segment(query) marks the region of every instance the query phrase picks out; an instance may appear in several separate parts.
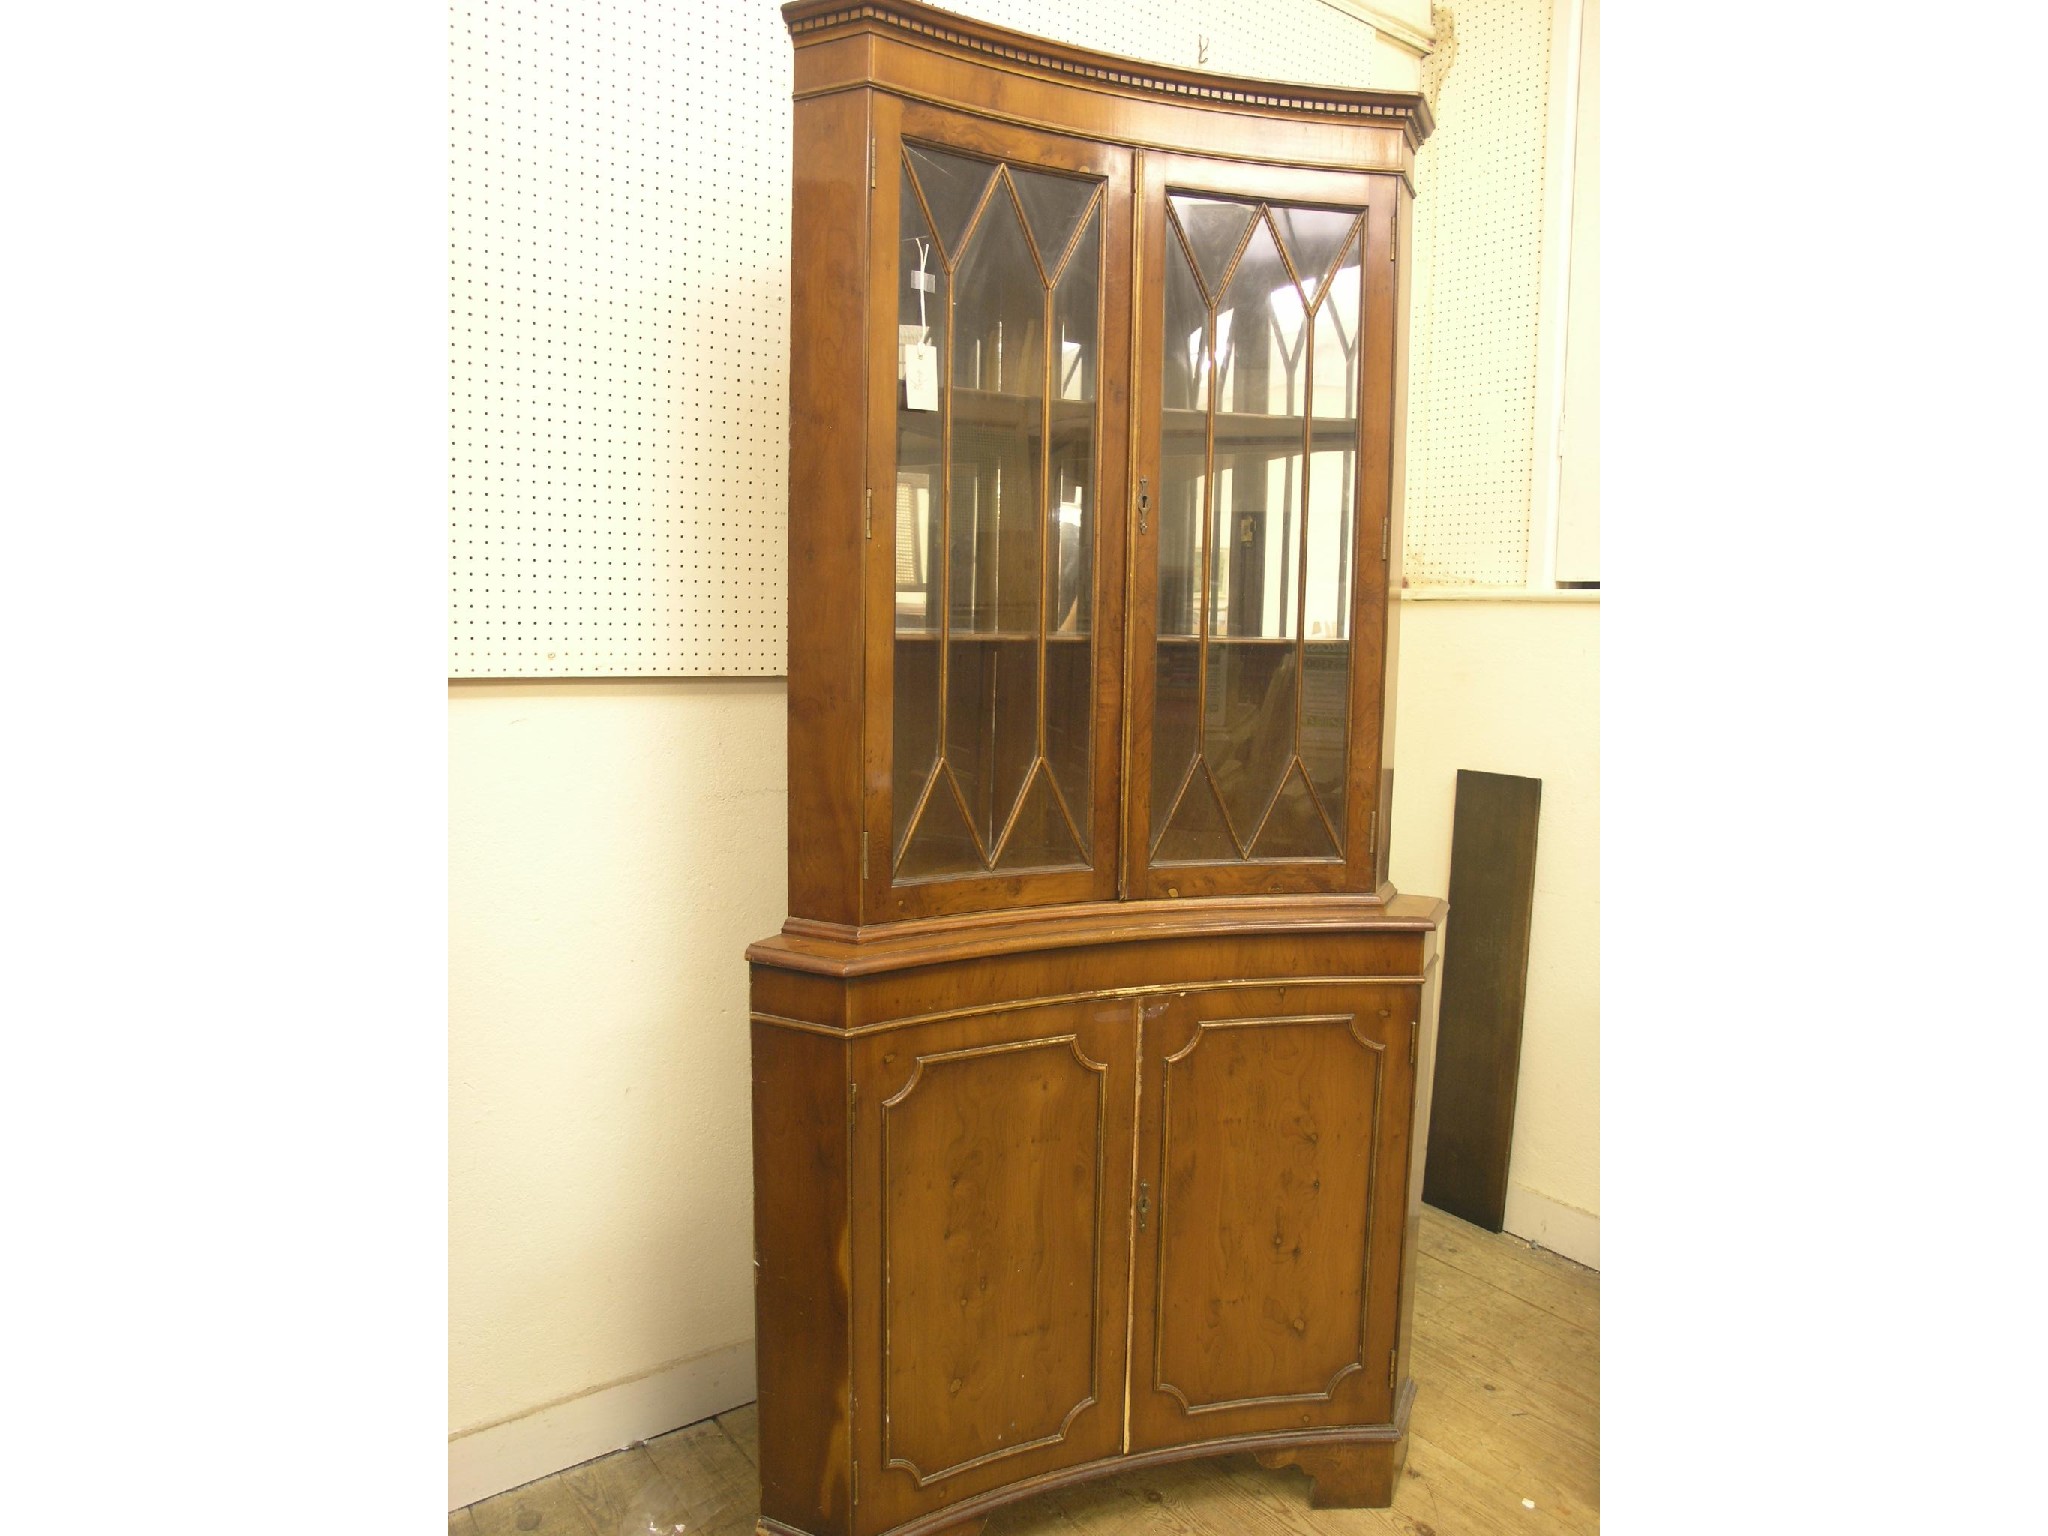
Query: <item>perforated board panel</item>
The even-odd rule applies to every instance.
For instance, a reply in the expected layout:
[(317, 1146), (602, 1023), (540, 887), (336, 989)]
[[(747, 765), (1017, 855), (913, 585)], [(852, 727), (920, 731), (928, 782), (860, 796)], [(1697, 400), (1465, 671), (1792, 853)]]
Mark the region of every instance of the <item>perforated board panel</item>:
[[(784, 671), (791, 48), (774, 0), (453, 0), (450, 11), (451, 284), (450, 667), (451, 676), (771, 675)], [(1076, 0), (991, 0), (958, 9), (1005, 26), (1132, 56), (1192, 66), (1206, 37), (1206, 66), (1226, 73), (1369, 85), (1373, 30), (1316, 0), (1151, 0), (1111, 6)]]
[(1431, 99), (1438, 126), (1418, 157), (1404, 563), (1410, 586), (1487, 584), (1522, 586), (1527, 580), (1537, 399), (1537, 354), (1551, 18), (1551, 0), (1475, 0), (1432, 10), (1438, 45), (1424, 65), (1424, 91)]

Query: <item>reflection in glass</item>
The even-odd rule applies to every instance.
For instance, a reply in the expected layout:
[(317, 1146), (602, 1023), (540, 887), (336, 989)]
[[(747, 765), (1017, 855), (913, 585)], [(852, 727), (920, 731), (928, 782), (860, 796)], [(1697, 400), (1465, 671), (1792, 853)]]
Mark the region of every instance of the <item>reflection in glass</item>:
[(1214, 456), (1215, 512), (1210, 538), (1210, 634), (1281, 640), (1293, 638), (1299, 571), (1298, 549), (1305, 424), (1290, 408), (1306, 391), (1307, 315), (1266, 220), (1260, 218), (1216, 308), (1218, 344)]
[(1358, 210), (1287, 208), (1170, 194), (1163, 306), (1159, 610), (1151, 773), (1154, 864), (1342, 859), (1348, 749), (1351, 610), (1355, 580), (1362, 227)]
[(1172, 195), (1168, 198), (1194, 256), (1207, 293), (1213, 295), (1221, 290), (1231, 260), (1242, 240), (1254, 209), (1253, 205), (1196, 196)]
[(958, 263), (969, 224), (995, 169), (993, 164), (938, 150), (906, 145), (907, 156), (921, 186), (950, 265)]
[(1053, 310), (1053, 367), (1056, 394), (1050, 410), (1051, 439), (1049, 456), (1047, 580), (1048, 631), (1060, 635), (1083, 635), (1092, 627), (1092, 541), (1085, 536), (1088, 525), (1087, 501), (1094, 482), (1096, 370), (1101, 263), (1100, 212), (1093, 213), (1056, 285)]
[[(1102, 247), (1100, 182), (1000, 166), (921, 146), (905, 146), (901, 322), (938, 351), (938, 410), (919, 411), (907, 385), (899, 399), (894, 799), (897, 880), (1087, 866), (1092, 803), (1094, 529)], [(929, 279), (919, 280), (920, 240), (930, 249)]]
[(1059, 271), (1063, 256), (1071, 242), (1076, 227), (1095, 192), (1097, 183), (1047, 173), (1011, 168), (1010, 175), (1027, 220), (1042, 265), (1049, 278)]
[[(942, 401), (948, 285), (941, 260), (907, 168), (899, 176), (897, 446), (894, 508), (895, 620), (891, 778), (893, 851), (903, 853), (914, 810), (932, 780), (938, 764), (939, 678), (938, 651), (930, 635), (937, 628), (941, 586), (936, 552), (943, 548), (940, 526), (941, 412), (910, 407), (905, 371), (922, 360), (939, 369)], [(913, 349), (924, 349), (924, 359), (913, 356)]]
[(1271, 211), (1274, 225), (1308, 302), (1314, 303), (1337, 254), (1358, 222), (1355, 213), (1323, 209), (1274, 207)]

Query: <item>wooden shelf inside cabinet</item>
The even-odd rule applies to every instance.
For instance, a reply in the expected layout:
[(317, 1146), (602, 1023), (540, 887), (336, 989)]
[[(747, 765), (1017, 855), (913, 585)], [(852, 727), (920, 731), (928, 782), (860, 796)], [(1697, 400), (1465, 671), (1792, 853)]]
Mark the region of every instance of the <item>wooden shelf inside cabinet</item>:
[[(1312, 424), (1316, 450), (1350, 447), (1356, 440), (1358, 425), (1356, 417), (1289, 415), (1243, 412), (1218, 409), (1214, 416), (1216, 450), (1259, 449), (1298, 453), (1304, 451), (1307, 431)], [(1200, 435), (1210, 418), (1207, 410), (1171, 409), (1160, 412), (1165, 427), (1188, 437)]]
[[(1146, 1462), (1247, 1450), (1308, 1467), (1324, 1502), (1385, 1503), (1406, 1445), (1409, 1255), (1433, 1028), (1437, 901), (1397, 895), (1385, 876), (1398, 563), (1395, 402), (1404, 388), (1405, 263), (1395, 258), (1429, 110), (1415, 94), (1253, 82), (1111, 58), (904, 0), (802, 0), (783, 9), (796, 50), (791, 359), (788, 924), (751, 950), (761, 1527), (772, 1536), (937, 1536), (1036, 1490)], [(1302, 404), (1303, 414), (1221, 410), (1230, 401)]]

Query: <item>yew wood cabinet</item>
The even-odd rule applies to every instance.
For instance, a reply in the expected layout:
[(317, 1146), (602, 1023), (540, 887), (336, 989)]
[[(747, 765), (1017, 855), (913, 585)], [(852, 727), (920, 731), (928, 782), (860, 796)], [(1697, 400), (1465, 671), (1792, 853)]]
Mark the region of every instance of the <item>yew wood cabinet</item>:
[(790, 468), (789, 920), (751, 961), (761, 1531), (836, 1536), (973, 1531), (992, 1508), (1044, 1488), (1149, 1461), (1244, 1450), (1309, 1471), (1318, 1504), (1388, 1503), (1414, 1388), (1405, 1366), (1442, 902), (1398, 895), (1386, 880), (1396, 646), (1408, 209), (1429, 111), (1417, 95), (1245, 81), (1102, 56), (899, 0), (804, 0), (783, 9), (796, 48)]

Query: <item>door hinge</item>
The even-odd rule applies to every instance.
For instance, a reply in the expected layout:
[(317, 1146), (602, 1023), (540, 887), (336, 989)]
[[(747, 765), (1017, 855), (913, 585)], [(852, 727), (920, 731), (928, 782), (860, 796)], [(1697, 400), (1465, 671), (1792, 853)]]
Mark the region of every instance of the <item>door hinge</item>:
[(1383, 564), (1388, 560), (1390, 552), (1390, 541), (1391, 515), (1389, 514), (1383, 517), (1382, 528), (1382, 538), (1380, 556)]
[(1408, 1054), (1411, 1068), (1415, 1067), (1418, 1063), (1419, 1021), (1415, 1024), (1411, 1025), (1409, 1050)]
[(1375, 809), (1371, 814), (1369, 825), (1368, 852), (1368, 863), (1376, 862), (1377, 850), (1377, 812)]
[(876, 189), (877, 184), (877, 164), (876, 141), (871, 134), (868, 146), (868, 163), (870, 190)]
[(1398, 233), (1398, 206), (1390, 216), (1389, 239), (1390, 263), (1397, 263), (1399, 246)]
[(1390, 1350), (1389, 1362), (1388, 1385), (1392, 1389), (1397, 1383), (1398, 1357), (1398, 1348)]
[(872, 535), (872, 487), (864, 489), (864, 536), (871, 541)]
[(858, 1504), (858, 1463), (856, 1458), (851, 1465), (851, 1481), (850, 1502)]
[(860, 849), (860, 868), (861, 876), (864, 881), (868, 878), (869, 868), (869, 831), (863, 830), (861, 834)]

